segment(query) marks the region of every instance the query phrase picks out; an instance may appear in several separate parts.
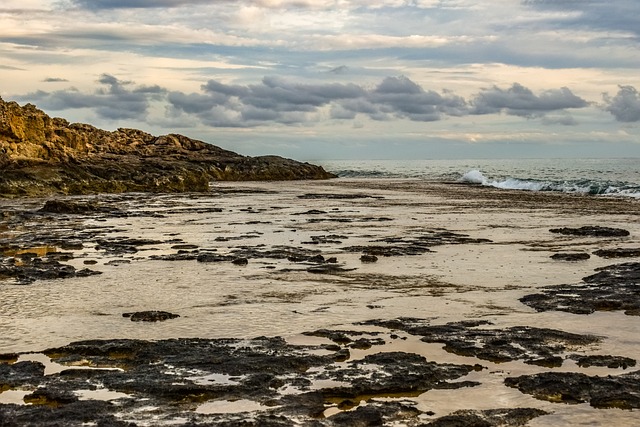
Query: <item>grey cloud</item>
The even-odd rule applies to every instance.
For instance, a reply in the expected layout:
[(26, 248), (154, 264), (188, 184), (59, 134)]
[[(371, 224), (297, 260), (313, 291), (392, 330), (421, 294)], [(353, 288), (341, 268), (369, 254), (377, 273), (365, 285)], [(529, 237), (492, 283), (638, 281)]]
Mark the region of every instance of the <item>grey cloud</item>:
[[(495, 114), (504, 113), (528, 118), (545, 117), (547, 113), (556, 113), (553, 117), (547, 118), (545, 124), (575, 124), (572, 118), (564, 113), (566, 109), (586, 107), (589, 103), (574, 94), (567, 88), (548, 90), (537, 95), (527, 88), (517, 83), (507, 90), (496, 87), (483, 90), (470, 102), (450, 91), (437, 92), (425, 89), (405, 76), (384, 78), (377, 86), (370, 88), (354, 84), (328, 83), (300, 83), (277, 77), (266, 77), (258, 84), (244, 85), (231, 85), (212, 80), (202, 86), (203, 93), (198, 94), (170, 93), (168, 99), (174, 112), (195, 115), (205, 123), (210, 123), (251, 127), (271, 123), (295, 124), (317, 121), (320, 108), (328, 106), (330, 118), (338, 120), (355, 120), (359, 114), (375, 121), (398, 119), (427, 122), (434, 121), (453, 116), (458, 117), (470, 114)], [(225, 111), (229, 114), (221, 115), (220, 111)]]
[[(125, 119), (146, 120), (151, 101), (166, 103), (166, 117), (173, 123), (193, 123), (193, 119), (208, 126), (219, 127), (253, 127), (273, 124), (300, 125), (316, 123), (328, 117), (334, 120), (356, 120), (360, 117), (378, 121), (403, 119), (420, 122), (428, 122), (474, 114), (498, 114), (503, 113), (530, 118), (534, 117), (545, 118), (543, 124), (576, 124), (565, 110), (588, 106), (587, 102), (566, 88), (548, 90), (536, 95), (532, 91), (517, 83), (507, 89), (495, 87), (483, 90), (470, 101), (447, 90), (439, 92), (427, 90), (405, 76), (387, 77), (372, 87), (350, 83), (321, 82), (317, 83), (300, 82), (278, 77), (265, 77), (258, 83), (246, 85), (228, 84), (213, 79), (202, 85), (199, 93), (170, 92), (158, 85), (142, 86), (104, 73), (98, 80), (100, 87), (91, 93), (84, 93), (72, 88), (53, 92), (38, 91), (21, 98), (29, 102), (35, 102), (43, 108), (53, 110), (76, 109), (90, 109), (102, 118), (113, 120)], [(622, 87), (620, 94), (608, 99), (608, 110), (617, 117), (627, 117), (630, 109), (638, 113), (638, 95), (634, 88)]]
[(569, 89), (565, 87), (558, 89), (548, 90), (539, 95), (535, 95), (531, 90), (515, 82), (510, 88), (505, 90), (497, 87), (486, 89), (479, 93), (471, 102), (473, 107), (470, 114), (492, 114), (503, 112), (510, 115), (514, 115), (524, 117), (542, 117), (548, 112), (558, 111), (573, 108), (582, 108), (587, 106), (588, 104), (585, 100), (573, 94)]
[(68, 82), (68, 80), (63, 78), (53, 78), (49, 77), (44, 79), (43, 82)]
[(611, 97), (607, 94), (602, 95), (606, 105), (605, 110), (611, 113), (617, 121), (624, 122), (636, 122), (640, 121), (640, 95), (635, 87), (631, 86), (620, 86), (619, 90), (615, 96)]
[(40, 91), (21, 97), (32, 102), (36, 102), (40, 107), (54, 111), (70, 109), (89, 109), (94, 111), (99, 117), (110, 120), (131, 119), (143, 120), (147, 115), (150, 99), (163, 90), (158, 87), (141, 87), (130, 90), (125, 87), (134, 83), (122, 81), (111, 75), (102, 74), (97, 82), (108, 87), (99, 88), (93, 93), (83, 93), (73, 88), (65, 90), (50, 92)]
[(70, 0), (70, 3), (75, 6), (92, 10), (111, 9), (129, 9), (174, 7), (187, 6), (197, 4), (207, 4), (212, 2), (205, 0)]
[(526, 0), (522, 2), (528, 6), (544, 10), (555, 10), (575, 12), (562, 18), (558, 17), (554, 20), (555, 25), (565, 28), (570, 27), (618, 31), (628, 31), (640, 37), (640, 27), (637, 22), (640, 15), (640, 3), (636, 0), (618, 0), (614, 1), (606, 0)]

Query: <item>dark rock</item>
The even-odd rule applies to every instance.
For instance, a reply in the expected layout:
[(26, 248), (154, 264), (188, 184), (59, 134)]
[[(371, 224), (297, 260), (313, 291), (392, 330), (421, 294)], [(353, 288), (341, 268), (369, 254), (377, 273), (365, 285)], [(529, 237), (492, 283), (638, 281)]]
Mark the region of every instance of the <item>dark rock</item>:
[(630, 234), (627, 230), (616, 228), (597, 226), (585, 226), (578, 228), (567, 228), (569, 227), (562, 228), (550, 229), (549, 232), (559, 234), (577, 236), (602, 237), (620, 237), (629, 236)]
[(142, 311), (144, 312), (123, 313), (123, 317), (129, 318), (133, 321), (155, 322), (159, 321), (163, 321), (180, 317), (179, 315), (163, 311)]
[(67, 200), (48, 200), (40, 210), (42, 212), (64, 214), (81, 214), (92, 213), (98, 211), (98, 207), (95, 203), (81, 202), (75, 202)]
[(593, 253), (598, 256), (604, 258), (621, 258), (640, 257), (640, 248), (618, 248), (616, 249), (601, 249), (594, 252)]
[(366, 254), (365, 254), (360, 257), (360, 261), (364, 263), (374, 263), (378, 261), (378, 257), (374, 255)]
[(402, 318), (389, 321), (369, 321), (363, 323), (394, 329), (398, 329), (422, 337), (422, 341), (443, 343), (446, 351), (462, 356), (475, 357), (497, 363), (518, 360), (522, 360), (526, 363), (552, 367), (561, 366), (563, 360), (559, 355), (566, 351), (568, 347), (583, 346), (599, 342), (599, 338), (594, 336), (574, 334), (557, 330), (522, 326), (499, 329), (483, 329), (478, 327), (484, 325), (491, 325), (486, 321), (468, 321), (449, 323), (442, 325), (429, 325), (425, 320), (409, 318)]
[(338, 193), (340, 194), (326, 193), (308, 193), (303, 195), (298, 196), (298, 198), (303, 199), (321, 199), (340, 200), (363, 199), (369, 198), (378, 199), (385, 199), (381, 196), (375, 196), (364, 194), (346, 194)]
[(533, 396), (538, 399), (552, 402), (576, 404), (588, 402), (592, 407), (603, 408), (636, 409), (640, 408), (640, 370), (623, 375), (602, 377), (570, 372), (548, 372), (505, 379), (505, 384), (510, 387), (516, 388), (522, 392)]
[(467, 410), (457, 411), (449, 415), (438, 418), (426, 424), (421, 425), (421, 427), (500, 427), (504, 426), (517, 427), (527, 425), (529, 421), (537, 417), (549, 414), (543, 410), (531, 408), (515, 408), (513, 409), (496, 409), (479, 411)]
[[(413, 353), (397, 352), (386, 352), (368, 355), (361, 359), (348, 362), (348, 367), (331, 372), (331, 378), (340, 381), (348, 379), (351, 385), (347, 386), (325, 388), (319, 391), (327, 398), (346, 398), (351, 399), (363, 396), (385, 395), (398, 393), (406, 395), (414, 393), (421, 393), (430, 389), (457, 388), (475, 386), (479, 384), (465, 381), (461, 382), (446, 382), (462, 377), (479, 367), (468, 365), (440, 364), (427, 361), (424, 357)], [(362, 375), (361, 366), (377, 365), (377, 369), (368, 371), (368, 375)]]
[(46, 259), (29, 257), (23, 257), (18, 265), (13, 258), (0, 259), (0, 277), (13, 279), (19, 284), (30, 284), (38, 280), (48, 280), (78, 277), (88, 277), (86, 276), (101, 274), (100, 272), (87, 269), (77, 270), (72, 266), (59, 263), (58, 261)]
[(586, 260), (590, 258), (590, 255), (587, 253), (556, 253), (551, 256), (551, 258), (555, 260), (568, 261), (577, 261)]
[(235, 265), (243, 266), (248, 265), (248, 259), (246, 258), (236, 258), (232, 260), (232, 263)]
[(171, 249), (182, 250), (198, 249), (198, 245), (190, 244), (179, 244), (171, 247)]
[(541, 293), (526, 295), (519, 300), (538, 311), (546, 311), (551, 310), (564, 311), (576, 314), (588, 314), (598, 311), (623, 311), (628, 315), (640, 315), (640, 263), (627, 263), (598, 268), (596, 274), (583, 278), (583, 283), (577, 284), (550, 286), (541, 289)]
[(316, 274), (335, 274), (357, 270), (354, 268), (346, 268), (336, 264), (323, 264), (321, 265), (313, 266), (306, 269), (308, 272)]
[[(164, 422), (183, 425), (186, 418), (194, 425), (280, 426), (297, 424), (315, 426), (384, 424), (417, 425), (421, 413), (413, 403), (368, 401), (359, 408), (323, 419), (322, 414), (329, 403), (344, 408), (374, 396), (392, 393), (409, 396), (431, 389), (456, 388), (474, 386), (478, 383), (456, 381), (478, 367), (467, 365), (437, 364), (415, 354), (398, 352), (367, 355), (364, 359), (342, 363), (348, 356), (348, 350), (335, 345), (334, 351), (328, 346), (294, 346), (279, 338), (258, 337), (253, 339), (176, 339), (153, 341), (131, 340), (94, 340), (78, 342), (44, 351), (54, 362), (71, 365), (82, 364), (103, 369), (83, 369), (71, 368), (52, 375), (43, 375), (44, 368), (41, 364), (27, 363), (0, 366), (0, 379), (13, 375), (13, 386), (24, 386), (36, 390), (30, 398), (36, 405), (0, 405), (0, 425), (58, 426), (88, 424), (101, 426), (118, 425), (116, 419), (126, 419), (141, 425), (154, 425)], [(213, 400), (232, 400), (247, 399), (269, 407), (265, 411), (234, 414), (201, 414), (193, 411), (198, 404)], [(96, 401), (79, 401), (75, 391), (101, 389), (127, 394), (115, 403)], [(319, 380), (339, 381), (343, 386), (310, 391), (309, 387)], [(151, 414), (147, 411), (150, 406), (156, 407)], [(364, 334), (353, 330), (353, 335)], [(219, 377), (229, 378), (220, 382)]]
[(0, 392), (8, 389), (26, 385), (36, 385), (44, 375), (45, 366), (39, 362), (24, 361), (10, 364), (0, 364)]
[(213, 253), (201, 253), (196, 256), (197, 261), (200, 262), (205, 263), (218, 262), (231, 261), (236, 258), (229, 256), (221, 255)]
[(419, 255), (430, 252), (432, 247), (442, 245), (491, 243), (489, 239), (478, 239), (472, 238), (467, 235), (455, 233), (447, 231), (436, 230), (434, 231), (429, 231), (417, 236), (407, 237), (393, 237), (373, 240), (372, 243), (385, 243), (361, 246), (353, 246), (342, 248), (341, 249), (348, 252), (361, 252), (366, 255), (381, 256), (389, 257), (394, 256)]
[(384, 425), (382, 415), (377, 408), (370, 406), (365, 406), (363, 407), (359, 407), (352, 411), (339, 413), (329, 418), (333, 425), (337, 426), (358, 427), (371, 427)]
[(626, 357), (618, 356), (596, 355), (573, 355), (569, 357), (577, 362), (578, 366), (585, 368), (592, 366), (608, 367), (612, 369), (618, 369), (620, 368), (625, 369), (636, 366), (636, 360)]

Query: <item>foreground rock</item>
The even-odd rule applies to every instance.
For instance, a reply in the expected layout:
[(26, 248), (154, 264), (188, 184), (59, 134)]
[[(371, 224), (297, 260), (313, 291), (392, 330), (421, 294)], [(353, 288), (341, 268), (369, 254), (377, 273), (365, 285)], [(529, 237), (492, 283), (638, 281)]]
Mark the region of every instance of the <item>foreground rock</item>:
[(626, 315), (640, 316), (640, 263), (633, 262), (613, 265), (598, 269), (596, 274), (583, 278), (583, 283), (544, 287), (540, 293), (523, 296), (520, 301), (538, 311), (547, 311), (551, 310), (568, 312), (576, 314), (590, 314), (596, 311), (623, 311)]
[(489, 321), (465, 321), (449, 323), (442, 325), (430, 325), (427, 320), (411, 318), (400, 318), (389, 321), (368, 321), (364, 324), (380, 326), (392, 329), (404, 331), (413, 335), (422, 336), (421, 341), (443, 343), (446, 351), (462, 356), (473, 357), (498, 363), (521, 360), (528, 364), (549, 367), (557, 367), (562, 366), (564, 360), (561, 356), (570, 348), (581, 346), (586, 346), (599, 342), (600, 338), (589, 335), (582, 335), (551, 329), (523, 326), (500, 329), (479, 328), (479, 326), (491, 326)]
[(626, 374), (602, 377), (596, 376), (589, 376), (581, 373), (561, 372), (550, 372), (505, 379), (505, 385), (519, 389), (523, 393), (530, 394), (539, 399), (553, 402), (575, 404), (588, 402), (592, 407), (603, 408), (640, 409), (640, 370)]
[(113, 132), (98, 129), (87, 124), (71, 124), (62, 118), (52, 118), (31, 104), (21, 106), (14, 102), (5, 102), (0, 99), (0, 195), (21, 195), (32, 196), (56, 193), (71, 194), (82, 194), (104, 192), (112, 193), (132, 191), (151, 192), (172, 192), (207, 191), (211, 180), (269, 180), (324, 179), (334, 177), (320, 167), (275, 156), (248, 157), (199, 141), (175, 134), (157, 137), (135, 129), (119, 129)]
[[(98, 340), (78, 342), (43, 352), (55, 362), (69, 366), (62, 372), (46, 375), (43, 363), (30, 361), (16, 362), (16, 355), (0, 358), (0, 390), (25, 390), (24, 400), (32, 405), (0, 404), (0, 426), (85, 425), (115, 426), (156, 425), (185, 425), (274, 426), (301, 425), (332, 426), (384, 425), (391, 422), (417, 426), (421, 413), (412, 402), (382, 402), (371, 400), (377, 396), (413, 396), (431, 389), (448, 389), (477, 386), (475, 382), (457, 380), (480, 367), (476, 365), (438, 364), (416, 354), (396, 352), (370, 354), (359, 360), (340, 363), (350, 356), (348, 350), (337, 345), (297, 346), (287, 344), (283, 339), (259, 337), (254, 339), (174, 339), (151, 342), (138, 340)], [(329, 404), (341, 410), (357, 407), (354, 411), (339, 412), (327, 418), (322, 416)], [(88, 392), (116, 395), (109, 400), (81, 397)], [(235, 403), (242, 405), (242, 411), (218, 411), (214, 408)], [(524, 417), (542, 415), (540, 410)], [(513, 413), (514, 420), (521, 416)]]

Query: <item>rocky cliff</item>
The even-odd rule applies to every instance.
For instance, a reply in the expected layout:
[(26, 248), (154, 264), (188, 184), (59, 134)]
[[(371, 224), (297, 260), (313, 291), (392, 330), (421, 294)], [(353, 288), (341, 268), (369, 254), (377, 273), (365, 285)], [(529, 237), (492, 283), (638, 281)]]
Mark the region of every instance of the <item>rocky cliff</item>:
[(135, 129), (119, 129), (113, 132), (102, 130), (86, 124), (72, 124), (62, 118), (52, 118), (31, 104), (21, 106), (14, 102), (5, 102), (0, 97), (0, 196), (21, 195), (35, 196), (55, 193), (72, 194), (137, 191), (166, 192), (206, 191), (213, 180), (272, 180), (325, 179), (334, 177), (320, 167), (275, 156), (247, 157), (204, 142), (173, 134), (157, 137)]

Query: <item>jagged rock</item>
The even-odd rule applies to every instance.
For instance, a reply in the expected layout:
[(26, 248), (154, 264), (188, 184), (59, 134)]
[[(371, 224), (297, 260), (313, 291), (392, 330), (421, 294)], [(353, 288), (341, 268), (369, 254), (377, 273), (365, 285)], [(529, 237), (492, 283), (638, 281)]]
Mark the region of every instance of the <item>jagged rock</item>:
[(21, 106), (14, 102), (6, 102), (0, 99), (0, 195), (19, 195), (32, 196), (58, 193), (67, 194), (111, 193), (132, 191), (163, 192), (207, 191), (211, 180), (271, 180), (324, 179), (334, 177), (320, 167), (275, 156), (247, 157), (204, 142), (175, 134), (156, 137), (139, 130), (121, 128), (113, 132), (102, 130), (86, 124), (71, 124), (62, 118), (52, 118), (31, 104)]

